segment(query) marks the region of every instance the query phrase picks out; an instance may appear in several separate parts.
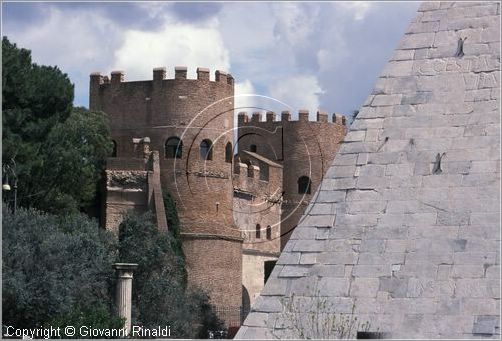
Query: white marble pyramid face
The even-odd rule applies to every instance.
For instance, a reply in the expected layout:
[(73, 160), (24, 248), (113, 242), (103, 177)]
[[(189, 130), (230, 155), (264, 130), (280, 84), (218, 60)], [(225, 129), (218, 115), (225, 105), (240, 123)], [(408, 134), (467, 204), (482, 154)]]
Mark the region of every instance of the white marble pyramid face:
[[(319, 189), (283, 252), (270, 278), (236, 338), (333, 338), (343, 336), (366, 338), (445, 338), (500, 337), (500, 2), (427, 2), (422, 4), (417, 14), (359, 113)], [(350, 335), (340, 334), (342, 326), (346, 333), (351, 325)]]

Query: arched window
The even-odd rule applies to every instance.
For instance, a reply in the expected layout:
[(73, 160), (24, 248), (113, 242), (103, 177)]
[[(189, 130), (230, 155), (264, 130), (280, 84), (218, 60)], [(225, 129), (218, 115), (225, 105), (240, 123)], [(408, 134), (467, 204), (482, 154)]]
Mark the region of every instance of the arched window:
[(253, 143), (250, 147), (250, 151), (256, 153), (257, 151), (257, 146), (254, 144)]
[(298, 193), (301, 194), (310, 194), (311, 192), (311, 181), (309, 177), (305, 176), (301, 176), (298, 180)]
[(256, 227), (256, 233), (255, 237), (258, 239), (262, 238), (261, 237), (261, 228), (260, 224), (257, 224)]
[(200, 155), (203, 160), (212, 160), (212, 143), (210, 140), (206, 139), (202, 141), (200, 145)]
[(271, 240), (272, 238), (272, 234), (271, 227), (269, 224), (266, 228), (266, 236), (267, 240)]
[(115, 140), (112, 140), (112, 145), (113, 147), (111, 157), (117, 157), (117, 144)]
[(226, 145), (225, 150), (225, 161), (228, 163), (232, 163), (233, 155), (232, 145), (229, 141)]
[(171, 137), (166, 141), (165, 146), (165, 158), (180, 158), (182, 157), (182, 153), (183, 143), (178, 137)]

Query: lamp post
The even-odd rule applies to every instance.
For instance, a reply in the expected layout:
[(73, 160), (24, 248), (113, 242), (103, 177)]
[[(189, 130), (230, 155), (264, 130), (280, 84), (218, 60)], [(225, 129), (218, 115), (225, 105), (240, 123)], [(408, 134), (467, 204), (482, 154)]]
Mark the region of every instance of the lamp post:
[[(2, 168), (2, 172), (5, 176), (2, 185), (2, 190), (8, 192), (12, 190), (13, 188), (13, 211), (14, 215), (16, 213), (17, 203), (17, 184), (16, 163), (14, 159), (11, 159), (11, 165), (7, 164), (3, 165)], [(9, 179), (9, 173), (12, 175), (13, 179), (12, 183), (12, 187), (11, 187)]]

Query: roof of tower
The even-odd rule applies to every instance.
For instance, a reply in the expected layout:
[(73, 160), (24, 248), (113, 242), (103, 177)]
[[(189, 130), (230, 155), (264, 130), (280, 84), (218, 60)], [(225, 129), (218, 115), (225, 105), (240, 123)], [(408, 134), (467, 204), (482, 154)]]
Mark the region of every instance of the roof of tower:
[[(369, 332), (388, 332), (392, 338), (465, 338), (500, 335), (500, 2), (424, 2), (378, 80), (373, 92), (365, 102), (317, 192), (287, 244), (266, 284), (236, 338), (334, 338), (338, 336), (321, 323), (320, 303), (327, 312), (359, 315), (361, 322), (369, 321)], [(314, 325), (323, 329), (324, 335), (315, 334)]]
[(246, 154), (269, 165), (270, 166), (278, 168), (283, 168), (283, 166), (261, 155), (250, 151), (242, 151)]

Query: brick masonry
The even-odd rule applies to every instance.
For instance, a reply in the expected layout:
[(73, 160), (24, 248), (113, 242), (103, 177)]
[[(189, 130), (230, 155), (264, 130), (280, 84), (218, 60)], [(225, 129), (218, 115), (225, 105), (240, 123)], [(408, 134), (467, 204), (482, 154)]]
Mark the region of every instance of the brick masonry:
[[(214, 81), (210, 80), (209, 70), (201, 68), (197, 69), (197, 79), (187, 79), (187, 68), (175, 67), (174, 78), (168, 78), (166, 68), (153, 69), (153, 80), (127, 82), (123, 71), (113, 71), (110, 78), (97, 73), (90, 76), (90, 109), (106, 111), (110, 119), (111, 135), (116, 144), (117, 157), (115, 161), (115, 168), (128, 168), (131, 159), (140, 157), (131, 140), (135, 138), (149, 137), (149, 148), (160, 153), (155, 174), (163, 187), (173, 195), (183, 227), (181, 233), (187, 268), (189, 284), (208, 291), (211, 301), (220, 311), (239, 308), (242, 302), (242, 267), (241, 252), (243, 239), (233, 220), (233, 209), (232, 162), (226, 162), (225, 149), (228, 143), (233, 144), (233, 104), (234, 82), (232, 76), (217, 70)], [(183, 141), (181, 158), (170, 158), (166, 156), (165, 142), (172, 137), (177, 137)], [(203, 160), (199, 148), (203, 140), (211, 140), (212, 160)], [(116, 208), (114, 219), (119, 220), (121, 212)], [(134, 204), (133, 208), (140, 210), (144, 206)], [(120, 197), (116, 205), (124, 204)]]
[[(316, 121), (308, 121), (309, 112), (301, 109), (298, 120), (291, 120), (289, 112), (282, 112), (280, 121), (275, 113), (268, 112), (264, 115), (254, 112), (250, 118), (245, 112), (238, 115), (238, 153), (236, 157), (234, 181), (234, 220), (243, 233), (244, 240), (243, 249), (243, 300), (247, 300), (248, 295), (251, 305), (263, 289), (265, 261), (276, 261), (281, 249), (286, 243), (292, 231), (297, 225), (306, 206), (320, 183), (346, 132), (345, 118), (335, 113), (329, 121), (327, 114), (318, 113)], [(302, 176), (308, 176), (311, 181), (311, 192), (304, 194), (298, 193), (298, 179)], [(270, 241), (266, 237), (267, 225), (271, 230)], [(255, 234), (258, 223), (261, 229), (260, 238)]]
[(154, 214), (157, 227), (162, 230), (167, 230), (167, 222), (164, 205), (160, 180), (159, 161), (158, 151), (150, 151), (148, 142), (141, 140), (136, 144), (137, 149), (142, 149), (143, 153), (142, 158), (108, 158), (105, 172), (106, 180), (104, 193), (106, 193), (103, 208), (103, 220), (102, 225), (107, 229), (118, 233), (119, 226), (122, 221), (124, 214), (128, 211), (142, 212), (149, 210)]
[[(317, 333), (308, 321), (313, 316), (317, 319), (327, 318), (325, 312), (335, 312), (370, 323), (369, 330), (391, 338), (500, 338), (500, 2), (424, 2), (360, 111), (337, 155), (294, 232), (286, 245), (270, 278), (237, 335), (237, 339), (318, 337), (335, 335)], [(321, 301), (323, 309), (311, 308)]]
[[(153, 80), (128, 82), (123, 71), (113, 71), (110, 78), (99, 73), (90, 74), (90, 109), (105, 111), (110, 119), (111, 133), (116, 149), (116, 155), (107, 161), (107, 175), (109, 179), (120, 178), (122, 182), (107, 185), (104, 209), (104, 227), (116, 231), (125, 212), (129, 210), (162, 212), (162, 188), (170, 192), (174, 197), (182, 225), (183, 248), (185, 253), (189, 284), (206, 290), (223, 318), (233, 328), (239, 321), (239, 307), (257, 297), (264, 284), (264, 266), (266, 261), (277, 260), (281, 247), (300, 218), (304, 208), (320, 183), (346, 132), (345, 117), (333, 114), (333, 122), (329, 122), (327, 114), (319, 113), (316, 121), (308, 121), (308, 111), (300, 111), (299, 120), (289, 120), (289, 113), (282, 113), (282, 121), (276, 121), (274, 113), (266, 113), (266, 121), (255, 113), (249, 123), (243, 115), (239, 116), (239, 149), (233, 143), (234, 80), (232, 76), (217, 70), (214, 81), (210, 80), (208, 69), (198, 68), (197, 79), (187, 79), (187, 70), (183, 67), (175, 67), (174, 78), (169, 79), (165, 68), (153, 69)], [(174, 159), (168, 155), (167, 141), (174, 136), (184, 142), (179, 157)], [(298, 178), (303, 175), (310, 176), (312, 193), (298, 195)], [(205, 139), (212, 142), (212, 160), (203, 160), (199, 146)], [(157, 217), (159, 227), (164, 228), (167, 224), (161, 212)], [(256, 224), (261, 225), (261, 236), (256, 236)], [(148, 141), (147, 155), (144, 148), (139, 141)], [(256, 153), (251, 150), (251, 143), (259, 148)], [(272, 234), (267, 238), (267, 226)], [(283, 166), (288, 167), (288, 172), (283, 172)], [(243, 291), (249, 299), (243, 300)]]
[[(254, 113), (250, 118), (244, 113), (240, 113), (238, 119), (238, 129), (239, 155), (245, 150), (249, 151), (252, 144), (256, 147), (259, 154), (282, 165), (286, 171), (283, 174), (282, 183), (283, 197), (280, 230), (282, 251), (293, 230), (297, 225), (302, 215), (326, 173), (347, 131), (345, 117), (334, 113), (330, 118), (326, 113), (319, 112), (315, 121), (308, 121), (309, 112), (305, 110), (300, 110), (298, 120), (291, 120), (289, 111), (282, 112), (280, 121), (274, 113), (268, 112), (264, 118), (258, 113)], [(298, 181), (301, 176), (308, 176), (311, 181), (311, 192), (303, 194), (298, 193)]]

